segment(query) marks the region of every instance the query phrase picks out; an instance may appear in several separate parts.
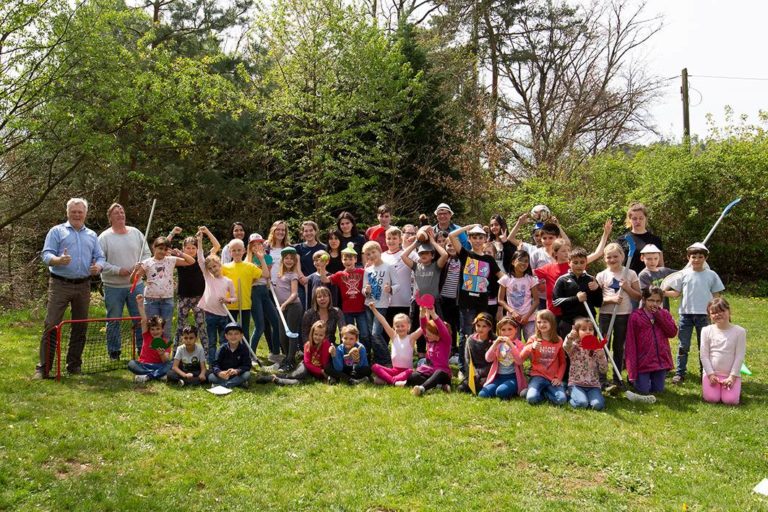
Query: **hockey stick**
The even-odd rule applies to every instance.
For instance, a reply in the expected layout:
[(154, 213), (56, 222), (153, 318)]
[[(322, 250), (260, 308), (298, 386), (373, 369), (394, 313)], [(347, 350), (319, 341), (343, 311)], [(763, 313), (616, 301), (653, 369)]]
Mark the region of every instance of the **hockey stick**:
[[(253, 360), (257, 363), (260, 368), (262, 365), (252, 348), (251, 349), (250, 344), (246, 338), (244, 333), (241, 341), (246, 345), (250, 353)], [(226, 309), (228, 315), (231, 322), (237, 323), (234, 318), (229, 309)]]
[[(625, 393), (625, 397), (632, 402), (651, 403), (656, 403), (656, 397), (652, 395), (641, 395), (628, 390)], [(596, 332), (601, 339), (604, 339), (597, 323), (591, 311), (587, 302), (583, 302), (584, 306)], [(612, 365), (614, 370), (618, 376), (619, 380), (623, 383), (623, 379), (610, 351), (609, 350), (606, 344), (603, 349)]]
[[(148, 239), (150, 229), (156, 204), (156, 198), (153, 200), (149, 217), (147, 227), (145, 231), (144, 238), (144, 242), (146, 243)], [(134, 277), (132, 285), (129, 293), (133, 293), (137, 285), (140, 278), (137, 273)], [(139, 247), (139, 252), (137, 258), (137, 263), (141, 262), (141, 256), (143, 249), (143, 244)]]
[(294, 332), (289, 329), (278, 299), (274, 290), (274, 286), (269, 286), (271, 292), (274, 300), (276, 304), (278, 313), (281, 320), (287, 337), (294, 339), (299, 337), (299, 334)]

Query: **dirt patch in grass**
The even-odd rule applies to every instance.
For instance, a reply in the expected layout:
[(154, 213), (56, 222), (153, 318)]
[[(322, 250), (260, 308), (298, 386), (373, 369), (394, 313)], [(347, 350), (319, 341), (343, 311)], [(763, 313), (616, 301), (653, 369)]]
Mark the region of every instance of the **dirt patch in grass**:
[(63, 461), (52, 461), (45, 464), (44, 467), (53, 472), (54, 476), (59, 480), (65, 480), (81, 476), (94, 470), (95, 468), (92, 463), (79, 461), (74, 459), (67, 459)]

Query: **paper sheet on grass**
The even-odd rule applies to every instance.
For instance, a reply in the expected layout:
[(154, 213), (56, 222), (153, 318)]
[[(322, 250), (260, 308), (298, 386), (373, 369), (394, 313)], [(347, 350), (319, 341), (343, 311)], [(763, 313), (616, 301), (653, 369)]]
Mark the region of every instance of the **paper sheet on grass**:
[(765, 479), (764, 479), (758, 484), (754, 487), (753, 492), (768, 496), (768, 478), (767, 478)]
[(207, 389), (207, 391), (217, 396), (230, 394), (233, 390), (230, 388), (218, 385), (211, 388)]

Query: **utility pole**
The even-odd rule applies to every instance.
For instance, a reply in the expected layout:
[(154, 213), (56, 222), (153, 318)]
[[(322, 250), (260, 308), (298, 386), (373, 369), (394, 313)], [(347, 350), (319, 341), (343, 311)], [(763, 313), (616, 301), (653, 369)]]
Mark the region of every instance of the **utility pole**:
[(683, 122), (684, 142), (690, 150), (690, 128), (689, 105), (689, 97), (688, 74), (687, 68), (682, 68), (682, 81), (681, 90), (683, 106)]

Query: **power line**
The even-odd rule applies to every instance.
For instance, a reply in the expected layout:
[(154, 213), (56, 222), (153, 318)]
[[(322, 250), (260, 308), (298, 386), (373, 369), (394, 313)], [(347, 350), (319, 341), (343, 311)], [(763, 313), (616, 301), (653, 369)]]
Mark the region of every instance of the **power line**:
[(719, 79), (730, 80), (735, 80), (756, 81), (768, 81), (768, 78), (758, 77), (742, 77), (726, 76), (704, 75), (689, 75), (690, 77), (695, 78)]

